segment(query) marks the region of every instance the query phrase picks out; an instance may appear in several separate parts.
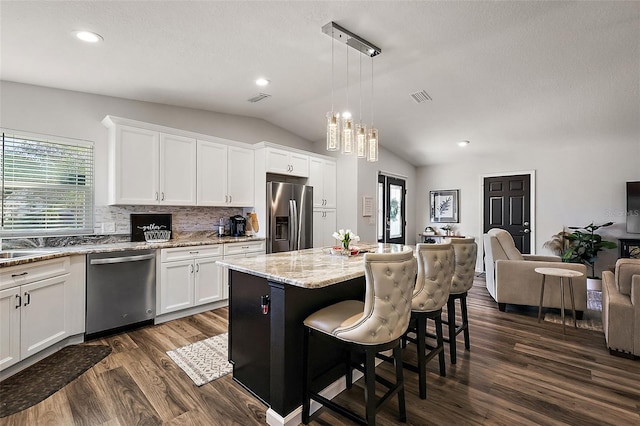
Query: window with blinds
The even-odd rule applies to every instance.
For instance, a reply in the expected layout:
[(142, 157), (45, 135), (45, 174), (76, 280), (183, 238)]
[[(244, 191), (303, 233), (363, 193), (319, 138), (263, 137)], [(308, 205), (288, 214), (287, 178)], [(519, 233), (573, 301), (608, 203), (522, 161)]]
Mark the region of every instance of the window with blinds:
[(0, 154), (0, 173), (2, 178), (1, 231), (2, 236), (32, 236), (85, 234), (93, 232), (94, 147), (92, 142), (73, 140), (57, 137), (14, 132), (2, 129), (2, 150)]

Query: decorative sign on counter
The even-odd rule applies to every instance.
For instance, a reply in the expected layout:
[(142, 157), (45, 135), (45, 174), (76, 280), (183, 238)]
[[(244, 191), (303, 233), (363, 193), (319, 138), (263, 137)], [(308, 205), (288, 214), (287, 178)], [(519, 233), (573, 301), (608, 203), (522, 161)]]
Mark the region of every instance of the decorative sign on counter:
[(134, 242), (145, 241), (145, 231), (159, 231), (161, 230), (172, 231), (172, 214), (130, 214), (131, 226), (131, 241)]

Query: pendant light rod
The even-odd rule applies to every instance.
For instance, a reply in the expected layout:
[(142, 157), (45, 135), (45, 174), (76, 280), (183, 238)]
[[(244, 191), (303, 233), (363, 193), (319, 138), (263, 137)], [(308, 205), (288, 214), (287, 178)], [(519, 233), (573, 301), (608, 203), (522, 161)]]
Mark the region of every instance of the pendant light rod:
[(370, 57), (374, 57), (382, 53), (381, 49), (368, 41), (351, 32), (340, 26), (334, 22), (326, 23), (322, 28), (322, 32), (347, 45)]

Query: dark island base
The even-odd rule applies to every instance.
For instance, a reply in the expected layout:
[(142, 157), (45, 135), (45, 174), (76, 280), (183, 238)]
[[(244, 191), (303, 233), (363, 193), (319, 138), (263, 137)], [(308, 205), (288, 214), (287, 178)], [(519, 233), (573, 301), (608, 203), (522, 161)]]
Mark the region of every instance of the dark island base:
[[(361, 277), (322, 288), (308, 289), (281, 283), (241, 272), (229, 270), (229, 360), (233, 363), (233, 379), (240, 383), (283, 418), (302, 404), (303, 348), (304, 331), (303, 320), (310, 314), (324, 307), (343, 300), (364, 300), (365, 278)], [(315, 361), (312, 370), (315, 375), (336, 365), (344, 358), (339, 348), (312, 340), (310, 349)], [(334, 374), (326, 374), (326, 383), (320, 385), (327, 386), (344, 374), (344, 370), (334, 369)], [(265, 296), (269, 297), (268, 314), (263, 314), (261, 303)]]

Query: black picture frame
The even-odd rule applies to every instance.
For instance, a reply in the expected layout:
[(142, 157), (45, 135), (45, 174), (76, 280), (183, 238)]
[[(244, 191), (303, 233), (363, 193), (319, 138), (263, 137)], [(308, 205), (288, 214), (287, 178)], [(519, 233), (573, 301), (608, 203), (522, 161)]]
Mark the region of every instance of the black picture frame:
[(430, 220), (433, 223), (459, 223), (459, 190), (444, 190), (430, 191), (430, 207), (431, 205)]

